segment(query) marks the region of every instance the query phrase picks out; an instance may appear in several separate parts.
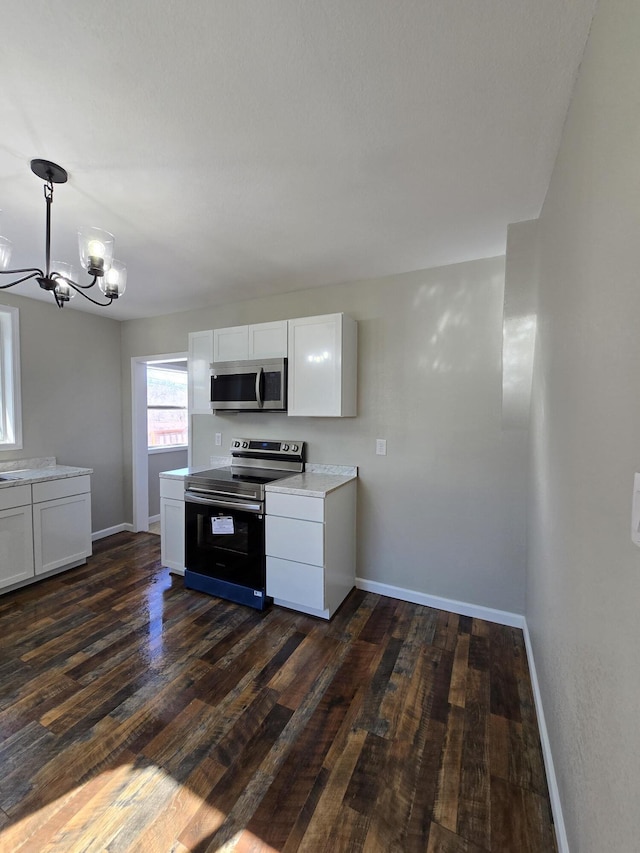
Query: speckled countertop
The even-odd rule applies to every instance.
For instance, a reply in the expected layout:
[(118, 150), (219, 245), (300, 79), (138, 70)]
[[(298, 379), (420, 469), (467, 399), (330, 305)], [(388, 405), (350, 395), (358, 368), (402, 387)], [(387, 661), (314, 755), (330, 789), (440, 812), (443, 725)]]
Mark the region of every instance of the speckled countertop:
[(57, 465), (55, 457), (43, 457), (34, 459), (20, 460), (0, 463), (0, 488), (7, 488), (18, 485), (25, 485), (47, 481), (92, 474), (94, 469), (73, 466)]
[(344, 475), (315, 472), (307, 472), (300, 474), (295, 474), (290, 477), (279, 480), (275, 483), (266, 485), (265, 492), (270, 493), (289, 494), (323, 498), (329, 493), (351, 481), (357, 479), (357, 474)]
[[(299, 474), (293, 474), (289, 477), (283, 478), (272, 484), (268, 484), (265, 488), (267, 492), (302, 495), (314, 497), (325, 497), (328, 493), (357, 478), (357, 467), (352, 466), (327, 465), (316, 463), (307, 463), (305, 473)], [(209, 469), (204, 466), (176, 469), (171, 471), (161, 472), (159, 476), (163, 478), (181, 480), (192, 474)], [(216, 458), (212, 457), (210, 468), (222, 467), (231, 463), (231, 458), (222, 457)]]

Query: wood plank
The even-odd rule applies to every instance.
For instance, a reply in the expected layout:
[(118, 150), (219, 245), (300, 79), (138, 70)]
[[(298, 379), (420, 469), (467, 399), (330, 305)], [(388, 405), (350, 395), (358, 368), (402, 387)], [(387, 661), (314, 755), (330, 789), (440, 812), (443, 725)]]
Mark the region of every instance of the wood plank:
[(463, 737), (465, 722), (465, 716), (464, 709), (459, 706), (453, 706), (448, 720), (438, 782), (436, 799), (434, 809), (434, 819), (437, 823), (453, 832), (457, 831), (457, 822), (459, 794), (461, 778)]
[(469, 633), (460, 633), (456, 644), (454, 656), (448, 700), (449, 704), (464, 708), (465, 704), (467, 671), (468, 667), (470, 641), (470, 637)]
[(491, 841), (489, 752), (488, 729), (490, 684), (488, 674), (469, 668), (467, 683), (468, 690), (465, 711), (465, 723), (463, 739), (461, 779), (459, 797), (457, 830), (459, 835), (478, 846), (490, 848)]

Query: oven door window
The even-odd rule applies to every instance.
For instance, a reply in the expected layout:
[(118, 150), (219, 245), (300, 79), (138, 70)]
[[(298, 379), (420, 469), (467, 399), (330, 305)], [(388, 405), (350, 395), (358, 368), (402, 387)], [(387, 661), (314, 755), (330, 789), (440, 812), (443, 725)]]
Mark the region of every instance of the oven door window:
[(188, 570), (255, 589), (265, 589), (264, 532), (264, 517), (253, 513), (208, 506), (186, 502), (186, 565)]

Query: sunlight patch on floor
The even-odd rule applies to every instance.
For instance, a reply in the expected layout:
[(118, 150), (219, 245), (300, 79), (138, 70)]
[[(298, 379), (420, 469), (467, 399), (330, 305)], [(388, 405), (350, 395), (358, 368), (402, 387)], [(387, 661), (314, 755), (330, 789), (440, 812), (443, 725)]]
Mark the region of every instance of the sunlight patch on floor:
[[(173, 842), (188, 826), (191, 841), (204, 842), (224, 823), (226, 815), (217, 809), (155, 764), (150, 763), (144, 766), (126, 764), (104, 771), (82, 785), (71, 787), (66, 793), (23, 818), (0, 829), (0, 850), (28, 853), (44, 850), (73, 853), (110, 848), (126, 851), (158, 851), (167, 849), (167, 842)], [(248, 847), (240, 832), (237, 839), (241, 846), (224, 845), (224, 850), (250, 850), (270, 853), (272, 849), (253, 836)]]

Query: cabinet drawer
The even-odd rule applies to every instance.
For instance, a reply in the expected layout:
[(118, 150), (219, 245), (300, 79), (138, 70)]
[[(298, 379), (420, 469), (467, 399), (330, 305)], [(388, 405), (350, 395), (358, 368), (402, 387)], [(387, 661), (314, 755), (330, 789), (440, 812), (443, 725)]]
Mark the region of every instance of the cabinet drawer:
[(65, 478), (38, 483), (33, 484), (33, 502), (36, 503), (90, 492), (90, 475), (81, 475), (81, 476)]
[(166, 498), (184, 501), (184, 494), (185, 488), (183, 479), (178, 480), (162, 477), (160, 477), (160, 496)]
[(31, 485), (18, 485), (0, 489), (0, 510), (10, 509), (15, 507), (31, 505)]
[(324, 498), (266, 492), (266, 509), (267, 515), (272, 515), (318, 522), (324, 522)]
[(277, 557), (297, 562), (319, 566), (324, 565), (324, 524), (288, 518), (266, 516), (266, 555)]
[(273, 598), (319, 610), (324, 610), (324, 573), (321, 567), (308, 565), (272, 557), (267, 557), (266, 566), (266, 580), (267, 594)]

